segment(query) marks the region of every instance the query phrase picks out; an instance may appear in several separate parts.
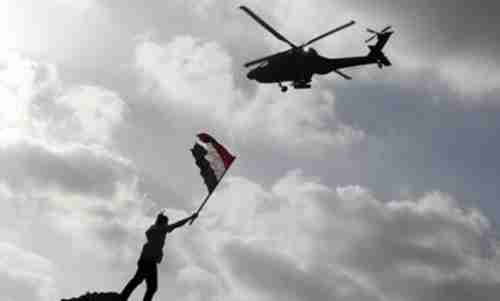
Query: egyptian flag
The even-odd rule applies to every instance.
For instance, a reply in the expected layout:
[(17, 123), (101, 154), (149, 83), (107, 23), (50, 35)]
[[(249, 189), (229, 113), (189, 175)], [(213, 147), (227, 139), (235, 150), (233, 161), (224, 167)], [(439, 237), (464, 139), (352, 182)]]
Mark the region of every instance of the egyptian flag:
[(199, 140), (195, 144), (191, 151), (195, 159), (197, 165), (200, 169), (200, 173), (204, 180), (210, 194), (211, 194), (236, 157), (229, 153), (224, 146), (219, 143), (212, 137), (204, 132), (197, 135)]

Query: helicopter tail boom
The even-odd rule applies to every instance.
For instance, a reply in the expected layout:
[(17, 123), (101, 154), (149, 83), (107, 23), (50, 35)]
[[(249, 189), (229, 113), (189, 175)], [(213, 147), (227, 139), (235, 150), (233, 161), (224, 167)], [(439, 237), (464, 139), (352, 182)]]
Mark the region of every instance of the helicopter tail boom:
[(373, 46), (369, 46), (370, 50), (370, 52), (368, 56), (374, 58), (380, 66), (391, 66), (392, 64), (382, 51), (374, 48)]
[(393, 32), (385, 31), (387, 32), (380, 33), (376, 35), (377, 39), (377, 44), (367, 46), (370, 50), (368, 55), (355, 57), (333, 58), (329, 58), (317, 56), (313, 69), (315, 74), (326, 74), (333, 71), (345, 78), (350, 80), (350, 77), (338, 72), (340, 69), (362, 65), (377, 64), (380, 68), (393, 65), (392, 64), (382, 51)]

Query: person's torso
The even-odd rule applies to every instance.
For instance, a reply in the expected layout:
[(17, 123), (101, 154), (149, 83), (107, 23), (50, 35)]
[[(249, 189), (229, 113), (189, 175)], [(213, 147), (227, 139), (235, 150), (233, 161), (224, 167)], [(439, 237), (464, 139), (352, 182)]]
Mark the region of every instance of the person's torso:
[(167, 231), (167, 227), (162, 226), (152, 225), (146, 232), (147, 242), (144, 244), (141, 255), (140, 260), (153, 261), (158, 263), (161, 262), (163, 255), (163, 251), (162, 251), (165, 241)]

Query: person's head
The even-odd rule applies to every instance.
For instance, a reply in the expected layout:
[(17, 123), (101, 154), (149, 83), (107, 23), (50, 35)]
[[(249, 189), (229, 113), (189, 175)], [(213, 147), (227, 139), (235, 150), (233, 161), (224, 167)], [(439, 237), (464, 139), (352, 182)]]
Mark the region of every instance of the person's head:
[(164, 213), (165, 212), (160, 212), (157, 216), (155, 224), (160, 225), (164, 225), (168, 224), (169, 219), (168, 218)]

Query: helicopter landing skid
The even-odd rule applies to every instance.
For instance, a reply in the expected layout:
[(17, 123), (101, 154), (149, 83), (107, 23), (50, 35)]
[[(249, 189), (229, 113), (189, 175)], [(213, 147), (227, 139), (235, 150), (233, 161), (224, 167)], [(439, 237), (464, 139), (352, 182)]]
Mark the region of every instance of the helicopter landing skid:
[(296, 89), (307, 89), (311, 88), (311, 86), (310, 82), (303, 81), (299, 81), (297, 82), (293, 82), (293, 87)]
[(278, 82), (278, 84), (281, 90), (282, 93), (283, 91), (283, 93), (287, 91), (288, 89), (288, 87), (284, 85), (280, 82)]

